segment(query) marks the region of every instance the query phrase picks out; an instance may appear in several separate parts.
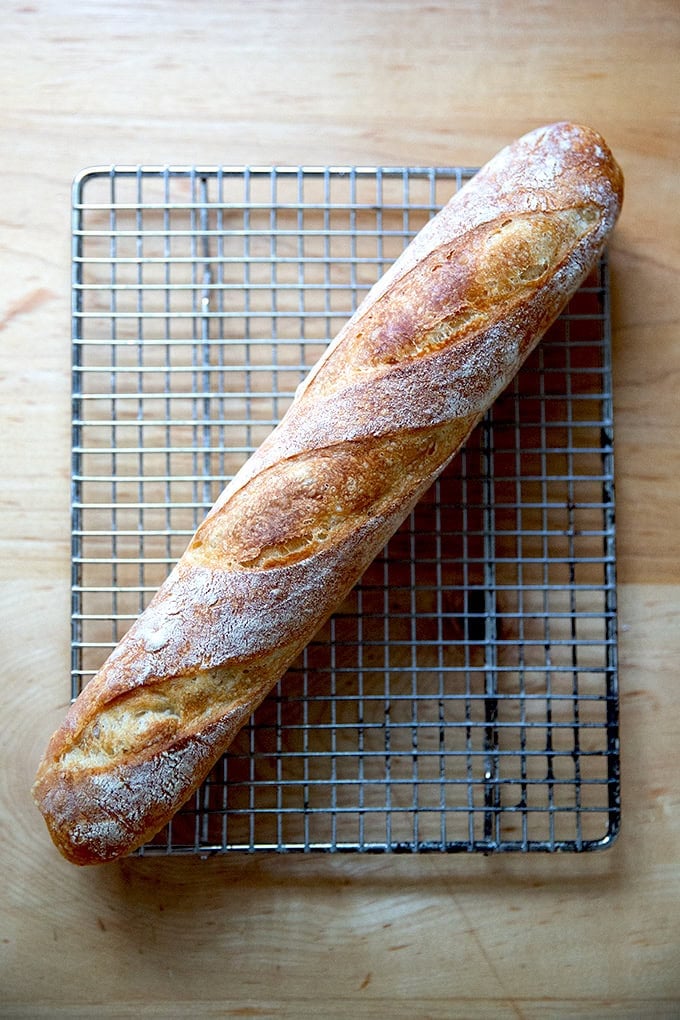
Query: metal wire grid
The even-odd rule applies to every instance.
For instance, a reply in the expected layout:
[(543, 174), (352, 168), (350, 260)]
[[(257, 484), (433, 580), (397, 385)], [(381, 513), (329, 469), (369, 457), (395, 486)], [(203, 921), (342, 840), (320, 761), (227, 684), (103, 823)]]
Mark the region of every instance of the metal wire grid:
[[(620, 824), (611, 383), (607, 268), (601, 263), (506, 393), (337, 613), (255, 715), (196, 796), (142, 853), (207, 853), (234, 850), (422, 851), (586, 850), (611, 844)], [(115, 166), (84, 171), (75, 182), (73, 212), (72, 695), (77, 694), (155, 591), (224, 484), (283, 414), (298, 383), (369, 287), (471, 171), (406, 168), (164, 168)]]

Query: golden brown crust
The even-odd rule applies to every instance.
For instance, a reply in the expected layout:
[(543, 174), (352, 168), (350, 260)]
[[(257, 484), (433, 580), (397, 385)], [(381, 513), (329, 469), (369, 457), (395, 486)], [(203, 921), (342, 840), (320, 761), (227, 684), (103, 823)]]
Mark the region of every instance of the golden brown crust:
[(597, 260), (616, 221), (622, 198), (622, 175), (602, 139), (588, 128), (559, 123), (531, 133), (499, 153), (424, 229), (371, 292), (306, 379), (287, 415), (221, 495), (167, 581), (72, 707), (46, 750), (33, 791), (56, 844), (65, 856), (79, 865), (109, 860), (130, 852), (157, 832), (197, 788), (242, 725), (344, 596), (469, 434)]

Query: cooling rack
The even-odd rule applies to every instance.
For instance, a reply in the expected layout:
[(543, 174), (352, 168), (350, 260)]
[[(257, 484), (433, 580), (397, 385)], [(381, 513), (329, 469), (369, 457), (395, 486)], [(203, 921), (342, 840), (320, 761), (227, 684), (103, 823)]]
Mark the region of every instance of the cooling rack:
[[(611, 844), (620, 820), (613, 465), (608, 277), (604, 259), (466, 446), (246, 727), (194, 798), (141, 854), (216, 853), (236, 850), (406, 852), (589, 850)], [(110, 167), (87, 169), (75, 180), (73, 198), (72, 693), (75, 697), (156, 590), (224, 484), (282, 416), (299, 382), (365, 293), (424, 223), (472, 173), (464, 168)]]

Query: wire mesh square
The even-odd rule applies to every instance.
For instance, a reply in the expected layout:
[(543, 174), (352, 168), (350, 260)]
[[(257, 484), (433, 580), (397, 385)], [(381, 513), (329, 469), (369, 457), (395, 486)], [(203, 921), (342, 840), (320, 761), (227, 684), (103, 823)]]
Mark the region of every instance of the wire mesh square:
[[(339, 609), (248, 723), (197, 794), (140, 854), (215, 853), (237, 850), (400, 852), (587, 850), (610, 845), (618, 830), (620, 817), (612, 417), (608, 274), (603, 259), (515, 380)], [(283, 415), (299, 383), (368, 289), (472, 171), (428, 168), (109, 167), (84, 170), (73, 186), (72, 697), (78, 694), (162, 582), (219, 492)]]

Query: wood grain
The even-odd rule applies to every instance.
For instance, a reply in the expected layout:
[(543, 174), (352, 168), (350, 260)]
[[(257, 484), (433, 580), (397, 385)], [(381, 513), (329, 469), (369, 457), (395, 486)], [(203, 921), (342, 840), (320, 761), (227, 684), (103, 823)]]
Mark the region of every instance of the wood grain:
[[(0, 982), (3, 1016), (122, 1016), (324, 1016), (409, 1017), (675, 1016), (680, 1008), (677, 767), (680, 535), (675, 523), (678, 503), (678, 274), (680, 259), (677, 191), (680, 12), (672, 0), (553, 4), (529, 0), (414, 4), (405, 0), (324, 5), (307, 2), (117, 2), (31, 0), (6, 5), (2, 56), (0, 290), (2, 457), (0, 580), (3, 733), (0, 778), (0, 847), (5, 893), (0, 921)], [(623, 832), (610, 852), (579, 857), (351, 859), (339, 857), (134, 860), (97, 871), (80, 872), (59, 859), (27, 794), (38, 758), (68, 699), (70, 181), (82, 166), (110, 162), (478, 164), (522, 131), (563, 116), (586, 121), (604, 133), (626, 173), (626, 203), (612, 248), (624, 808)]]

